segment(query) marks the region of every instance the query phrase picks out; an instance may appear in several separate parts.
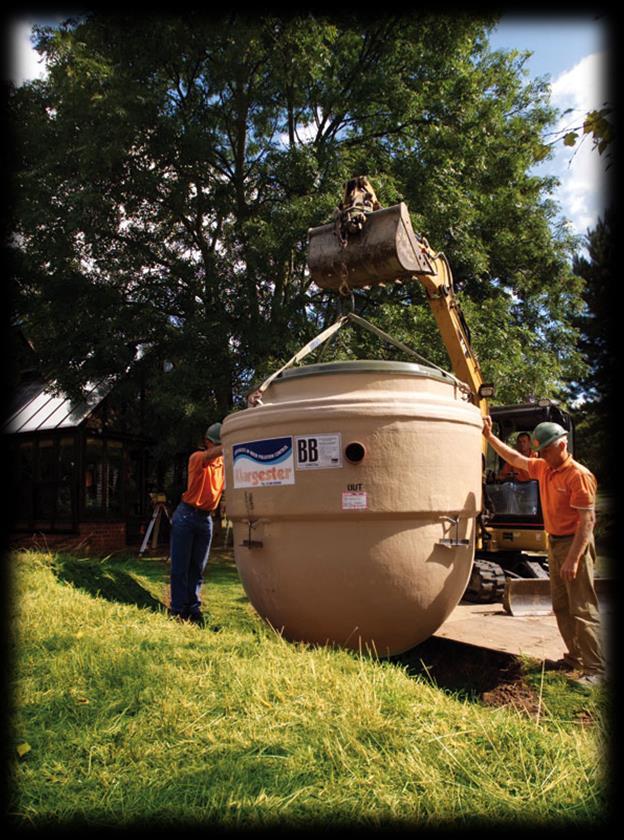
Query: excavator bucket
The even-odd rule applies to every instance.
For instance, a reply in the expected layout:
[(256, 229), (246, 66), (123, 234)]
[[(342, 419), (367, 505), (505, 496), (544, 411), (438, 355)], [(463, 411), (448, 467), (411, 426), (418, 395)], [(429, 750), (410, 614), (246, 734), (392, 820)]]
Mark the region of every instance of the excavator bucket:
[(431, 274), (435, 273), (427, 254), (413, 230), (406, 204), (401, 203), (369, 213), (361, 230), (348, 236), (344, 248), (340, 243), (335, 222), (309, 229), (309, 247), (308, 264), (312, 280), (321, 288), (344, 292), (350, 289), (380, 285), (408, 279), (416, 273)]
[(550, 582), (548, 578), (509, 578), (505, 580), (503, 595), (503, 607), (507, 613), (514, 616), (525, 615), (546, 615), (552, 613), (552, 601), (550, 591)]
[[(512, 616), (535, 615), (546, 615), (552, 613), (552, 603), (550, 591), (550, 582), (548, 578), (523, 579), (519, 578), (506, 578), (503, 596), (503, 605), (506, 612)], [(594, 584), (601, 611), (608, 611), (612, 609), (613, 587), (613, 581), (608, 578), (596, 578)]]

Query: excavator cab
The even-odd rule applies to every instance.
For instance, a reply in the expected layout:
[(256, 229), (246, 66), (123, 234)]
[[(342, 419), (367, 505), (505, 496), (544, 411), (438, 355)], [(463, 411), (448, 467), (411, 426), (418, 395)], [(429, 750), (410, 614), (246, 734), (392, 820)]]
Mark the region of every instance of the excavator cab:
[[(484, 488), (488, 518), (489, 545), (491, 550), (513, 553), (524, 550), (535, 551), (546, 550), (543, 528), (543, 520), (537, 482), (505, 471), (503, 462), (489, 446), (486, 458), (486, 480)], [(560, 424), (568, 433), (568, 449), (573, 455), (574, 447), (574, 431), (572, 418), (555, 403), (547, 399), (535, 404), (492, 407), (490, 413), (497, 436), (509, 445), (515, 446), (519, 436), (524, 433), (531, 435), (533, 429), (541, 422), (550, 421)]]

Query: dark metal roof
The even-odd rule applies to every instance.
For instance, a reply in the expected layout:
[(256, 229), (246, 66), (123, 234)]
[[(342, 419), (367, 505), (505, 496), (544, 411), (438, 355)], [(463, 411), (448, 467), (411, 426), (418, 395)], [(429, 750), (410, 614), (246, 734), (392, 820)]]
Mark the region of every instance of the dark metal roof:
[(2, 434), (12, 434), (77, 427), (85, 420), (110, 392), (114, 383), (110, 381), (102, 381), (94, 385), (87, 385), (86, 396), (83, 400), (73, 400), (43, 382), (39, 381), (26, 383), (19, 387), (14, 395), (9, 415), (0, 428)]

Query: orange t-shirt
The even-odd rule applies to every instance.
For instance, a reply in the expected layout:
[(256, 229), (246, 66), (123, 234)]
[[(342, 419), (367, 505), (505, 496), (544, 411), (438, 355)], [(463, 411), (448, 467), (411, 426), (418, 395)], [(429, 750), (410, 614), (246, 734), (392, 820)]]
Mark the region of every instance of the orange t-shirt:
[(200, 450), (192, 454), (189, 459), (188, 468), (187, 490), (182, 494), (182, 501), (206, 511), (212, 511), (218, 506), (224, 486), (224, 469), (223, 456), (217, 456), (204, 467), (203, 460), (205, 452)]
[[(499, 475), (500, 480), (504, 479), (508, 475), (514, 473), (517, 481), (524, 482), (531, 480), (531, 477), (527, 471), (513, 466), (507, 462), (505, 462)], [(534, 458), (538, 457), (536, 452), (533, 452), (527, 457)]]
[(542, 457), (529, 461), (529, 476), (539, 481), (540, 496), (546, 532), (558, 536), (575, 534), (579, 519), (578, 510), (594, 509), (598, 481), (588, 469), (569, 456), (560, 467), (552, 469)]

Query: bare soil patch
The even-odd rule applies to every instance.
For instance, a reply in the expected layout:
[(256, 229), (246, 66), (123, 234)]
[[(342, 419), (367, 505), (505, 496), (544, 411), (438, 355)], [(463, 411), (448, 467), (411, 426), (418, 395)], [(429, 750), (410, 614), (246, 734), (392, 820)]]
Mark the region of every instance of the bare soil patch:
[(431, 638), (402, 655), (393, 658), (396, 662), (407, 667), (408, 673), (427, 677), (439, 688), (468, 695), (494, 707), (507, 706), (523, 711), (532, 716), (539, 714), (540, 702), (538, 693), (524, 680), (521, 662), (517, 656), (436, 637)]

